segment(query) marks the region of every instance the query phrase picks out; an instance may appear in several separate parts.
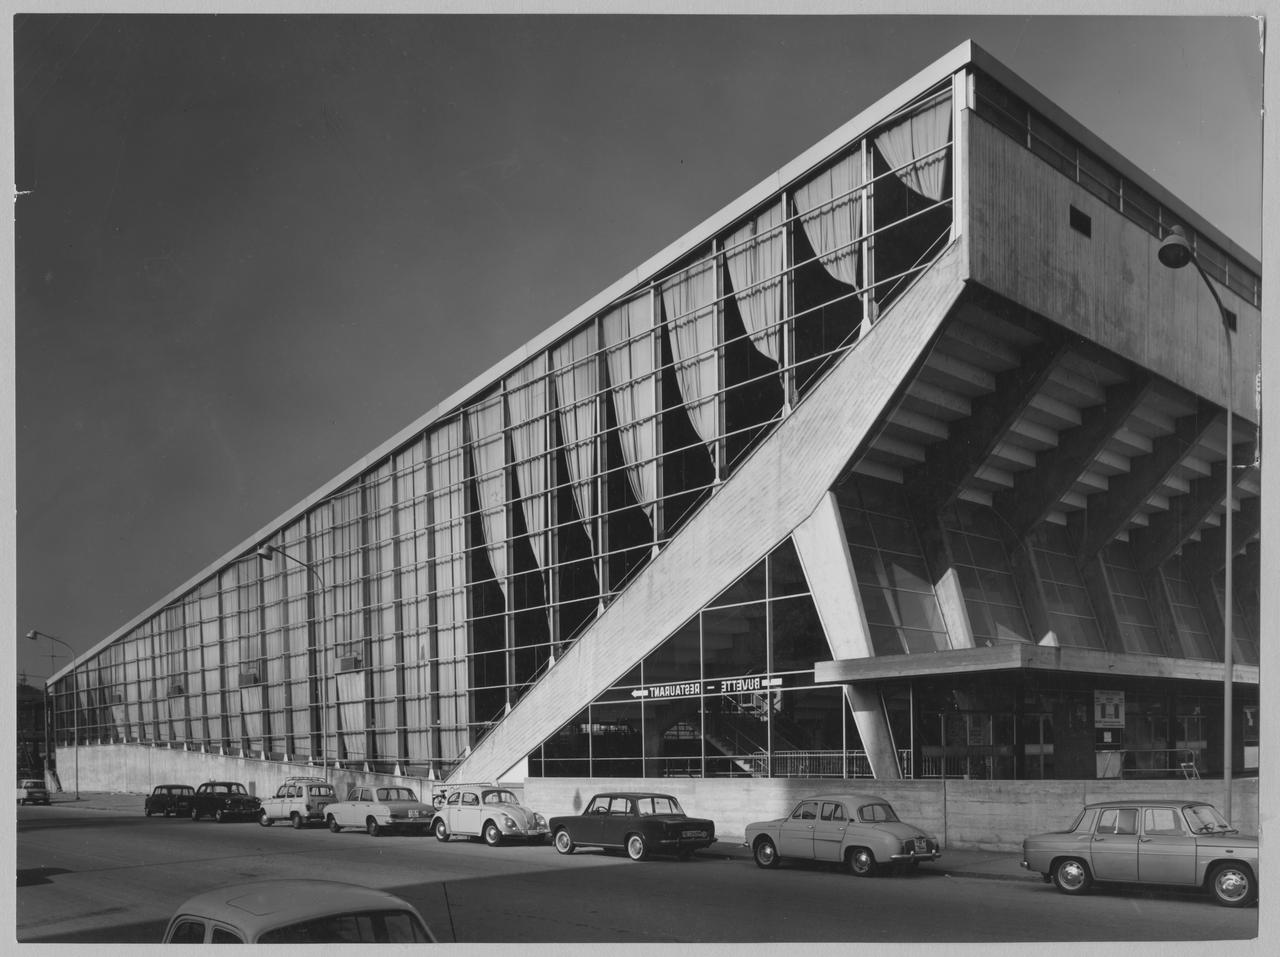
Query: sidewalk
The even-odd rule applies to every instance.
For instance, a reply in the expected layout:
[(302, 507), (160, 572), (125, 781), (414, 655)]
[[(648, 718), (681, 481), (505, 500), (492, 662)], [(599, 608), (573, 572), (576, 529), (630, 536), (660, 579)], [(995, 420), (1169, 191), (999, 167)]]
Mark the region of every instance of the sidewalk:
[[(922, 869), (951, 876), (999, 880), (1022, 880), (1041, 881), (1040, 874), (1022, 869), (1020, 853), (1010, 852), (945, 848), (939, 861), (920, 864)], [(52, 806), (76, 807), (80, 809), (143, 813), (144, 794), (123, 792), (81, 792), (80, 801), (76, 801), (74, 791), (64, 791), (51, 794)], [(750, 860), (750, 850), (742, 844), (741, 839), (727, 836), (726, 840), (717, 841), (706, 853), (737, 859)]]

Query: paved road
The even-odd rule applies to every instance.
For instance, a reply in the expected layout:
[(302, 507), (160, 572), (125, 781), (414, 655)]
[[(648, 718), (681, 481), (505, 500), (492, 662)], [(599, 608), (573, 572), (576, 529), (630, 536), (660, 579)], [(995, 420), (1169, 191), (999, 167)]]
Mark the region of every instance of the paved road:
[(1249, 938), (1257, 933), (1258, 910), (1221, 908), (1197, 895), (1119, 889), (1071, 899), (1036, 881), (999, 881), (949, 877), (941, 867), (922, 866), (915, 876), (861, 880), (825, 866), (793, 866), (766, 873), (744, 859), (702, 855), (689, 862), (657, 859), (641, 864), (590, 850), (563, 857), (547, 846), (489, 848), (480, 843), (402, 836), (371, 838), (361, 832), (295, 831), (287, 827), (190, 821), (58, 807), (18, 809), (16, 933), (20, 941), (148, 942), (158, 940), (169, 915), (181, 900), (198, 890), (246, 879), (278, 876), (325, 877), (385, 888), (415, 903), (442, 942), (687, 942), (874, 941), (957, 942), (1056, 940), (1216, 940)]

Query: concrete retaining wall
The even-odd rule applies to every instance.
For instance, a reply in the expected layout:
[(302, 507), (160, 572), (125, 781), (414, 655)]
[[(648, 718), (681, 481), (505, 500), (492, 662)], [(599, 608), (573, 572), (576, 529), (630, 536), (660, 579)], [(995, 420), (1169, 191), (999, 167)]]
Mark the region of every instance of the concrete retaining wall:
[[(252, 795), (263, 798), (273, 795), (283, 781), (290, 776), (325, 776), (322, 768), (304, 763), (288, 763), (148, 746), (117, 744), (80, 747), (79, 752), (79, 791), (128, 792), (147, 794), (157, 784), (168, 783), (197, 784), (210, 780), (230, 780), (242, 783)], [(412, 787), (421, 799), (428, 800), (439, 782), (417, 777), (330, 769), (329, 777), (340, 800), (352, 785), (396, 785)], [(72, 748), (59, 748), (57, 752), (59, 778), (64, 794), (76, 789), (76, 761)]]
[[(740, 839), (748, 823), (786, 815), (799, 797), (842, 789), (879, 795), (891, 802), (900, 817), (937, 835), (946, 847), (1016, 852), (1024, 835), (1063, 828), (1071, 822), (1082, 804), (1093, 801), (1151, 796), (1201, 799), (1222, 808), (1222, 781), (1134, 781), (1112, 780), (1030, 781), (909, 780), (897, 781), (781, 778), (700, 779), (696, 778), (632, 779), (527, 778), (523, 786), (525, 803), (548, 816), (579, 813), (594, 794), (604, 790), (659, 791), (676, 795), (688, 813), (713, 819), (722, 840)], [(79, 756), (79, 790), (148, 793), (156, 783), (193, 784), (215, 779), (240, 781), (255, 797), (271, 796), (287, 776), (322, 774), (318, 767), (138, 745), (82, 746)], [(342, 770), (329, 773), (340, 798), (351, 785), (397, 784), (412, 787), (425, 800), (440, 783), (422, 778)], [(1259, 833), (1258, 778), (1236, 780), (1233, 790), (1233, 823), (1244, 833)], [(73, 751), (64, 747), (57, 752), (63, 791), (75, 789), (75, 760)], [(503, 782), (519, 792), (519, 783)]]

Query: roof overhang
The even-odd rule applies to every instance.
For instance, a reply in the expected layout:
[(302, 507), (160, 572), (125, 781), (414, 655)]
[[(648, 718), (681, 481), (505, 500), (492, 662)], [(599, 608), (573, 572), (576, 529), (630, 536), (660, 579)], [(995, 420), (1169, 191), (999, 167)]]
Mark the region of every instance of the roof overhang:
[[(1175, 679), (1221, 683), (1224, 679), (1224, 663), (1145, 655), (1121, 654), (1077, 648), (1010, 643), (996, 646), (922, 654), (836, 660), (815, 663), (814, 676), (818, 683), (855, 683), (937, 675), (956, 675), (1002, 671), (1042, 671), (1116, 677)], [(1234, 665), (1232, 675), (1233, 684), (1259, 685), (1258, 666)]]

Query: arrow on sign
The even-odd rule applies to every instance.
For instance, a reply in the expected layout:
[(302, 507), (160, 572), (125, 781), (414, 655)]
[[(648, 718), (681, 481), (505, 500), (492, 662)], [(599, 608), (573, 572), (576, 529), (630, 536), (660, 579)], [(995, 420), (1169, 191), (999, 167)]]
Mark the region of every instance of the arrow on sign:
[(635, 689), (631, 693), (632, 698), (648, 697), (649, 693), (648, 689)]

